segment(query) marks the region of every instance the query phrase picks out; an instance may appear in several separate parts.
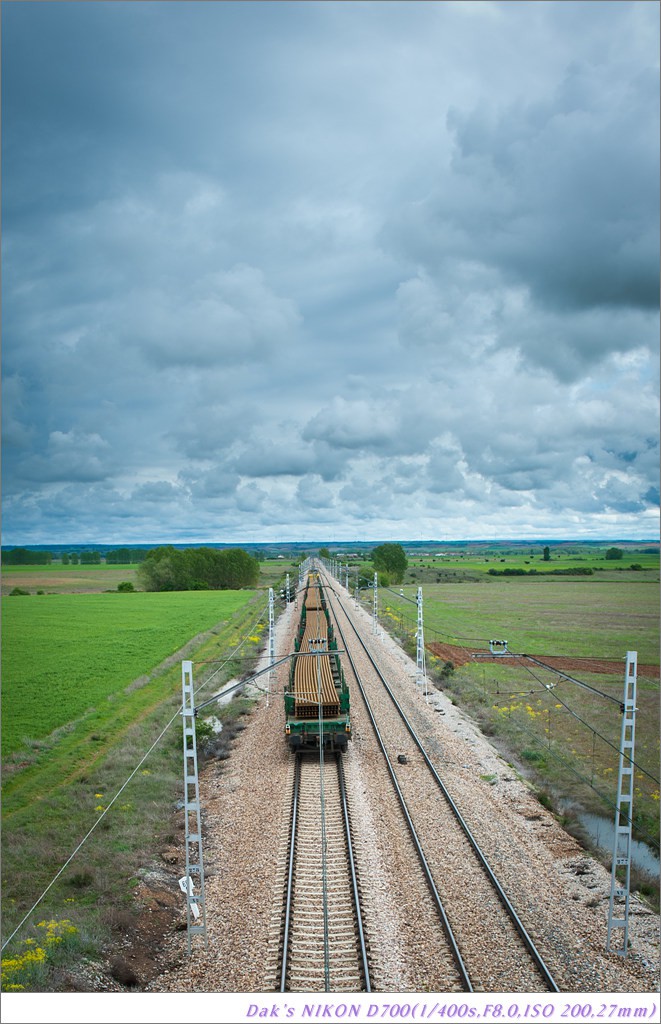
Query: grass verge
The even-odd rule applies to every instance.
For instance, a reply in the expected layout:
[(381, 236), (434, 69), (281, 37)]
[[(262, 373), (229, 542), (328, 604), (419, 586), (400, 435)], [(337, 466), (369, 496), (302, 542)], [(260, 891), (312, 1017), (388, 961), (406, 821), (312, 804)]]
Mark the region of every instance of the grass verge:
[[(160, 850), (171, 843), (181, 844), (181, 835), (175, 833), (174, 812), (182, 794), (181, 671), (179, 658), (160, 665), (136, 688), (129, 687), (82, 722), (75, 722), (26, 751), (26, 762), (14, 761), (6, 778), (3, 825), (3, 943), (27, 914), (28, 918), (3, 951), (3, 984), (7, 991), (57, 991), (77, 958), (99, 956), (117, 928), (127, 929), (136, 912), (134, 890)], [(228, 680), (249, 673), (263, 643), (264, 594), (258, 594), (228, 621), (214, 628), (184, 655), (193, 660), (196, 691), (202, 701)], [(244, 721), (251, 704), (242, 697), (213, 712), (230, 726), (221, 733), (225, 749)]]

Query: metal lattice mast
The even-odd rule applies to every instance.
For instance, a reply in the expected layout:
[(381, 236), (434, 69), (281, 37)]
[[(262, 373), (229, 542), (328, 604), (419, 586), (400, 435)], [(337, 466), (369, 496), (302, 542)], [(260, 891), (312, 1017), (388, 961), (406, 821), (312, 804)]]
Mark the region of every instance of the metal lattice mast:
[(416, 635), (417, 639), (416, 660), (416, 682), (425, 687), (425, 695), (427, 698), (427, 684), (425, 654), (423, 617), (423, 602), (422, 587), (418, 587), (417, 594), (417, 626)]
[[(607, 950), (611, 949), (611, 940), (614, 929), (618, 928), (623, 930), (622, 948), (615, 951), (625, 958), (628, 948), (628, 930), (630, 887), (634, 767), (635, 720), (636, 704), (637, 652), (628, 651), (626, 657), (623, 710), (619, 762), (617, 802), (614, 821), (615, 829), (612, 864), (608, 922)], [(616, 878), (617, 867), (625, 869), (622, 883)], [(615, 905), (616, 897), (621, 902)]]
[(182, 661), (182, 701), (184, 780), (185, 846), (185, 876), (178, 881), (187, 901), (187, 928), (188, 952), (191, 953), (191, 935), (202, 934), (207, 948), (206, 915), (198, 769), (197, 758), (193, 686), (192, 661)]
[[(275, 661), (275, 626), (274, 603), (274, 593), (273, 588), (269, 588), (269, 635), (268, 648), (269, 664), (272, 666)], [(272, 670), (270, 670), (267, 679), (267, 707), (269, 704), (269, 697), (273, 674)]]
[(373, 582), (373, 615), (372, 632), (375, 636), (378, 632), (378, 575), (375, 571)]

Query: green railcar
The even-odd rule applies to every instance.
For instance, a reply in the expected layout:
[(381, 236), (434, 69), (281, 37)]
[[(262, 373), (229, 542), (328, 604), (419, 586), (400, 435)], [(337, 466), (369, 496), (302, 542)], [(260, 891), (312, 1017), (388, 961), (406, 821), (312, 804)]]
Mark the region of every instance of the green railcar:
[(285, 733), (291, 750), (317, 749), (321, 746), (332, 751), (346, 751), (351, 734), (349, 690), (345, 680), (322, 587), (316, 574), (310, 574), (304, 596), (299, 627), (295, 641), (288, 682), (284, 697), (285, 705)]

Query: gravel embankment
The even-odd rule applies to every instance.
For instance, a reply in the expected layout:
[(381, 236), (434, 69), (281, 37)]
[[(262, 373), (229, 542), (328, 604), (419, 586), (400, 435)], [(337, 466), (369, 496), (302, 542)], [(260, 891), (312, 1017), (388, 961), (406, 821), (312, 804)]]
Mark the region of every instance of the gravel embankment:
[[(347, 598), (345, 604), (402, 704), (413, 718), (438, 769), (563, 992), (645, 992), (658, 990), (659, 919), (634, 897), (631, 903), (629, 932), (632, 949), (626, 960), (605, 951), (610, 874), (564, 832), (466, 715), (438, 691), (431, 691), (428, 704), (415, 684), (415, 666), (388, 635), (371, 636), (371, 616)], [(208, 950), (195, 939), (193, 957), (187, 955), (185, 931), (171, 935), (171, 960), (179, 965), (150, 983), (149, 992), (260, 992), (269, 990), (288, 822), (290, 756), (285, 743), (282, 692), (288, 665), (279, 666), (277, 691), (262, 697), (227, 762), (210, 764), (201, 775), (206, 882)], [(420, 893), (418, 870), (409, 867), (410, 842), (395, 812), (390, 784), (381, 768), (357, 694), (352, 696), (353, 741), (344, 760), (367, 931), (373, 964), (373, 992), (452, 991), (454, 972)], [(277, 623), (276, 652), (291, 651), (299, 610), (292, 604)], [(500, 978), (493, 991), (509, 991)]]

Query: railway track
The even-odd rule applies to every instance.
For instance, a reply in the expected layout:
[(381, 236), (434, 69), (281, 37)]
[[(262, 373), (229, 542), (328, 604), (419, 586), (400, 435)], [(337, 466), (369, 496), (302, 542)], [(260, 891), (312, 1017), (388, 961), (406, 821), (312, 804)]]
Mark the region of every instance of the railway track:
[(315, 992), (370, 991), (368, 961), (362, 926), (358, 886), (351, 844), (349, 815), (340, 756), (302, 754), (295, 757), (293, 777), (291, 823), (279, 947), (277, 988), (282, 992)]
[[(423, 743), (381, 672), (333, 586), (328, 579), (329, 604), (353, 673), (354, 711), (356, 690), (361, 694), (395, 791), (457, 972), (457, 987), (465, 991), (559, 991), (556, 983), (439, 774)], [(360, 673), (350, 649), (358, 646), (365, 669)], [(337, 618), (340, 609), (347, 630), (345, 634)]]

